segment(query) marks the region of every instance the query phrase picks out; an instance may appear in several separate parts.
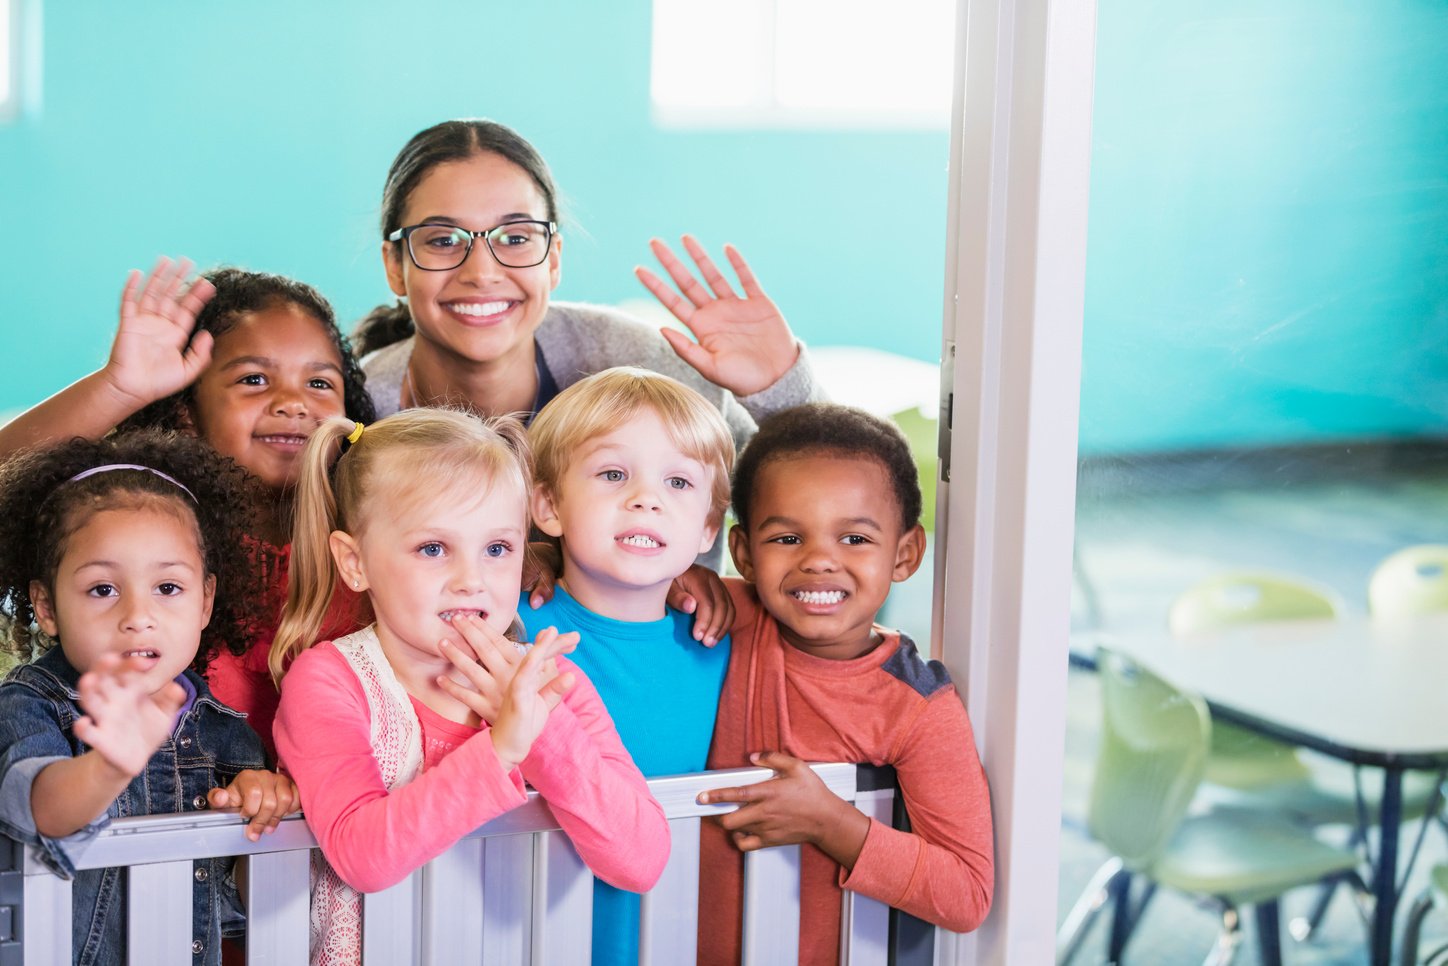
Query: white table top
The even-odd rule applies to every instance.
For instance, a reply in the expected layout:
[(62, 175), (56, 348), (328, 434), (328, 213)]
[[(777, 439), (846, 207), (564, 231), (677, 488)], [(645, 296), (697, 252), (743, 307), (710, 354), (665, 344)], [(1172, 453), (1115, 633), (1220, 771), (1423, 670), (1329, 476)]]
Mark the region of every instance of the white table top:
[(1262, 722), (1328, 741), (1351, 751), (1379, 755), (1426, 755), (1441, 759), (1431, 764), (1448, 766), (1448, 614), (1401, 619), (1292, 620), (1262, 623), (1174, 639), (1164, 628), (1159, 634), (1101, 635), (1099, 642), (1129, 656), (1182, 688), (1194, 691), (1216, 706), (1248, 715)]

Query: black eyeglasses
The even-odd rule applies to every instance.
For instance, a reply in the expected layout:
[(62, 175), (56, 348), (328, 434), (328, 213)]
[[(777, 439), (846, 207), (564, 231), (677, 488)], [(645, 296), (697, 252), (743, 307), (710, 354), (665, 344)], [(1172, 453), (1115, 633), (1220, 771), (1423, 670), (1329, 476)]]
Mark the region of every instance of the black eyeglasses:
[(532, 220), (509, 221), (488, 230), (475, 232), (457, 226), (442, 224), (420, 224), (397, 229), (387, 236), (388, 241), (404, 240), (410, 257), (416, 267), (426, 271), (439, 271), (455, 269), (463, 264), (471, 252), (475, 239), (482, 238), (493, 258), (504, 267), (525, 268), (538, 265), (547, 258), (553, 236), (557, 231), (556, 223)]

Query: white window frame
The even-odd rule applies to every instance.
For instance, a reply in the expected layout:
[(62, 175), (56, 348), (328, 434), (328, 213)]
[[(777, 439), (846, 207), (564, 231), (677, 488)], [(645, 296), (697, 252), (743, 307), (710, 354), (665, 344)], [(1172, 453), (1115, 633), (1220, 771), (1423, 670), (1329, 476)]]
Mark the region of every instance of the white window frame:
[[(797, 106), (783, 102), (779, 95), (778, 65), (790, 52), (780, 50), (779, 26), (782, 6), (791, 0), (745, 0), (729, 5), (730, 14), (750, 23), (736, 23), (748, 44), (758, 45), (739, 59), (744, 65), (731, 80), (731, 85), (749, 93), (745, 102), (732, 106), (675, 103), (659, 99), (653, 84), (670, 69), (661, 65), (661, 54), (669, 48), (681, 51), (697, 50), (698, 38), (679, 36), (668, 12), (673, 9), (688, 9), (700, 0), (654, 0), (651, 40), (651, 105), (653, 122), (661, 128), (691, 128), (937, 130), (948, 126), (949, 114), (912, 106)], [(899, 53), (887, 51), (883, 62)], [(861, 64), (861, 70), (871, 70), (875, 65)]]
[(0, 66), (8, 91), (0, 96), (0, 124), (16, 120), (38, 103), (40, 0), (0, 0), (0, 24), (4, 29), (3, 42), (0, 42)]
[(938, 486), (933, 655), (946, 663), (965, 697), (991, 784), (996, 837), (996, 883), (993, 910), (980, 929), (966, 937), (940, 932), (936, 964), (1052, 963), (1055, 949), (1071, 578), (1096, 10), (1095, 0), (1070, 3), (1024, 0), (959, 0), (942, 360), (942, 448), (949, 484)]

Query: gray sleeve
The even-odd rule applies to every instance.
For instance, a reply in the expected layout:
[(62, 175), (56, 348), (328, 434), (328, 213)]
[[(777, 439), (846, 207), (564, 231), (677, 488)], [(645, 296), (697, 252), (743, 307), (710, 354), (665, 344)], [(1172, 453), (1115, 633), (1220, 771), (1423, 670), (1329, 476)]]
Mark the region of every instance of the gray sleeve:
[(110, 819), (106, 811), (74, 834), (58, 839), (40, 835), (36, 829), (31, 804), (32, 787), (38, 774), (50, 764), (70, 759), (65, 756), (26, 758), (13, 764), (0, 782), (0, 824), (8, 835), (32, 847), (40, 860), (61, 878), (70, 879), (75, 875), (74, 860), (97, 834), (109, 825)]

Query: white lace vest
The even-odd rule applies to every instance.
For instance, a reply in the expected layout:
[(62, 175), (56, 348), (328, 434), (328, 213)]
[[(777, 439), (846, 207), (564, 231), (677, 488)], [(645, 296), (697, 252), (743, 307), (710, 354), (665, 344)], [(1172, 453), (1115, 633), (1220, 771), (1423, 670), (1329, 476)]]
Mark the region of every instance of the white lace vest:
[[(421, 771), (423, 759), (421, 727), (407, 692), (397, 679), (380, 646), (374, 625), (333, 642), (361, 683), (369, 710), (371, 743), (384, 783), (390, 791), (410, 782)], [(360, 893), (342, 881), (318, 849), (312, 853), (312, 888), (310, 930), (310, 960), (313, 966), (356, 966), (361, 963), (362, 909)]]

